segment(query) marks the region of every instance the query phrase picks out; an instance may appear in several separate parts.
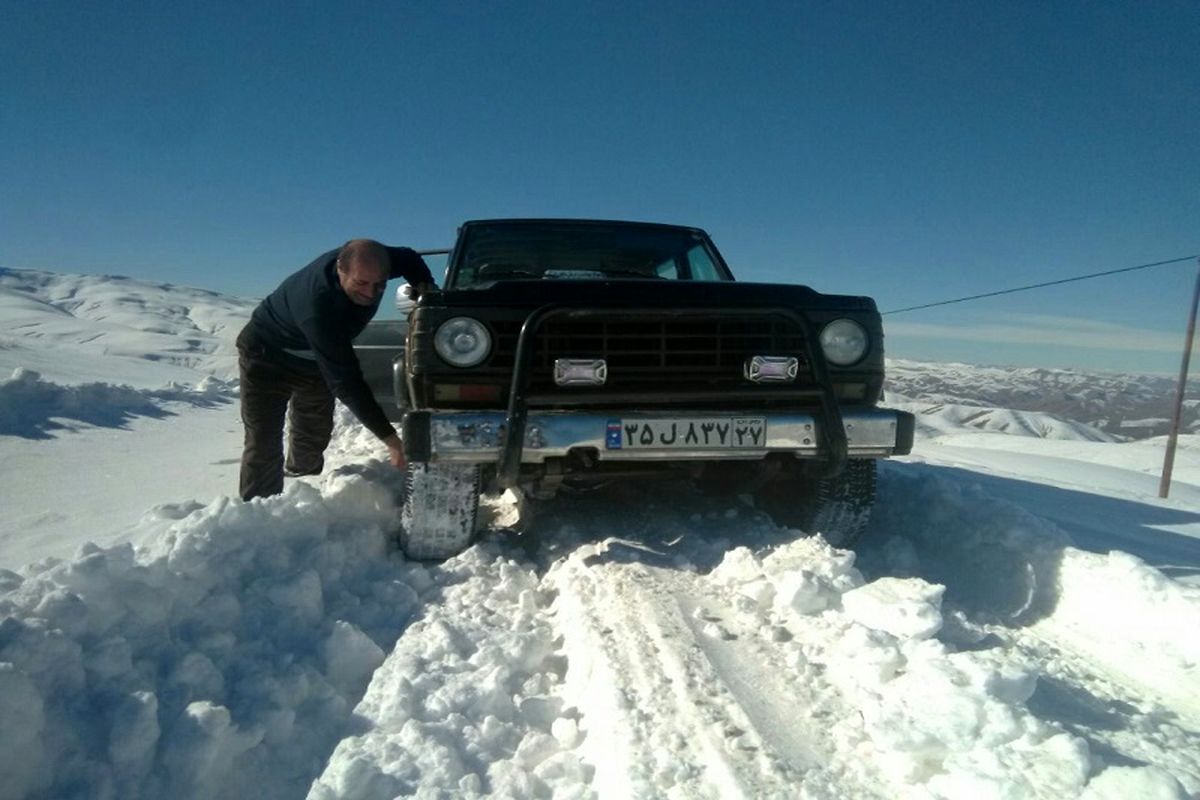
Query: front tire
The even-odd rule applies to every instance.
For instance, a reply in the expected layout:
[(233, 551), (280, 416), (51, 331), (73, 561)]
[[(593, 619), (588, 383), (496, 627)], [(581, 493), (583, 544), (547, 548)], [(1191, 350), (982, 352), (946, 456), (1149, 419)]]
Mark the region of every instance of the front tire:
[(833, 547), (851, 548), (861, 536), (868, 524), (876, 493), (876, 461), (872, 459), (850, 459), (839, 476), (820, 479), (805, 478), (798, 470), (786, 472), (772, 480), (755, 494), (758, 505), (779, 525), (802, 530), (811, 535), (821, 534)]
[(414, 560), (444, 560), (461, 552), (471, 544), (475, 534), (480, 492), (480, 469), (478, 465), (444, 464), (418, 462), (407, 464), (405, 481), (406, 495), (401, 514), (402, 529), (400, 539), (401, 548), (407, 557)]

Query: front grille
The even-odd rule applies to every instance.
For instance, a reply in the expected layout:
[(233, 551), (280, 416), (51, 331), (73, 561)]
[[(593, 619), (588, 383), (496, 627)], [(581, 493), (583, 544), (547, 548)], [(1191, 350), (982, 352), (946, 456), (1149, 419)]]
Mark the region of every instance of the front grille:
[[(554, 320), (543, 326), (534, 343), (531, 391), (555, 391), (552, 375), (555, 358), (604, 358), (608, 365), (608, 389), (614, 391), (661, 390), (696, 391), (750, 386), (743, 376), (743, 364), (752, 355), (796, 356), (801, 362), (797, 384), (812, 383), (801, 326), (786, 317), (765, 315), (749, 317), (728, 316), (621, 319)], [(509, 370), (513, 368), (521, 322), (514, 321), (496, 323), (497, 342), (488, 367)]]

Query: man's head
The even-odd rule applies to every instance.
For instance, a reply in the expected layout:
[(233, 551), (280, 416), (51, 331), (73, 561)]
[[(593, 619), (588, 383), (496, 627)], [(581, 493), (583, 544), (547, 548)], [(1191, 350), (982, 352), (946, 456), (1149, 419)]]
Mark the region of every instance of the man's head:
[(368, 239), (354, 239), (346, 243), (340, 250), (337, 261), (337, 273), (340, 286), (353, 303), (368, 306), (376, 304), (384, 291), (390, 270), (388, 254), (383, 245), (376, 241)]

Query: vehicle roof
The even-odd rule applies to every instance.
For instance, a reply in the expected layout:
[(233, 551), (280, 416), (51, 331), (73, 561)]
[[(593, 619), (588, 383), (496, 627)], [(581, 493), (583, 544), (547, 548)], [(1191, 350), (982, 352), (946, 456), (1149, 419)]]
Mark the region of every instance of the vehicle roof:
[(700, 234), (707, 237), (707, 232), (698, 227), (663, 223), (606, 219), (574, 218), (493, 218), (472, 220), (461, 223), (465, 226), (520, 224), (557, 224), (580, 225), (618, 225), (679, 230)]

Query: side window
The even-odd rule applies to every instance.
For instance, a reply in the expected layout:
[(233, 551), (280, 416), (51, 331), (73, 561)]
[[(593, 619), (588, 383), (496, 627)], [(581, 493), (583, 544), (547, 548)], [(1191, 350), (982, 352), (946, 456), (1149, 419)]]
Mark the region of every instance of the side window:
[(722, 277), (703, 245), (695, 245), (687, 254), (692, 280), (703, 281), (721, 281)]
[(435, 253), (426, 253), (422, 257), (426, 264), (429, 268), (436, 284), (445, 287), (449, 262), (448, 257), (448, 252), (437, 252)]
[(655, 273), (658, 277), (673, 280), (679, 278), (678, 268), (674, 258), (671, 258), (657, 265), (655, 269)]

